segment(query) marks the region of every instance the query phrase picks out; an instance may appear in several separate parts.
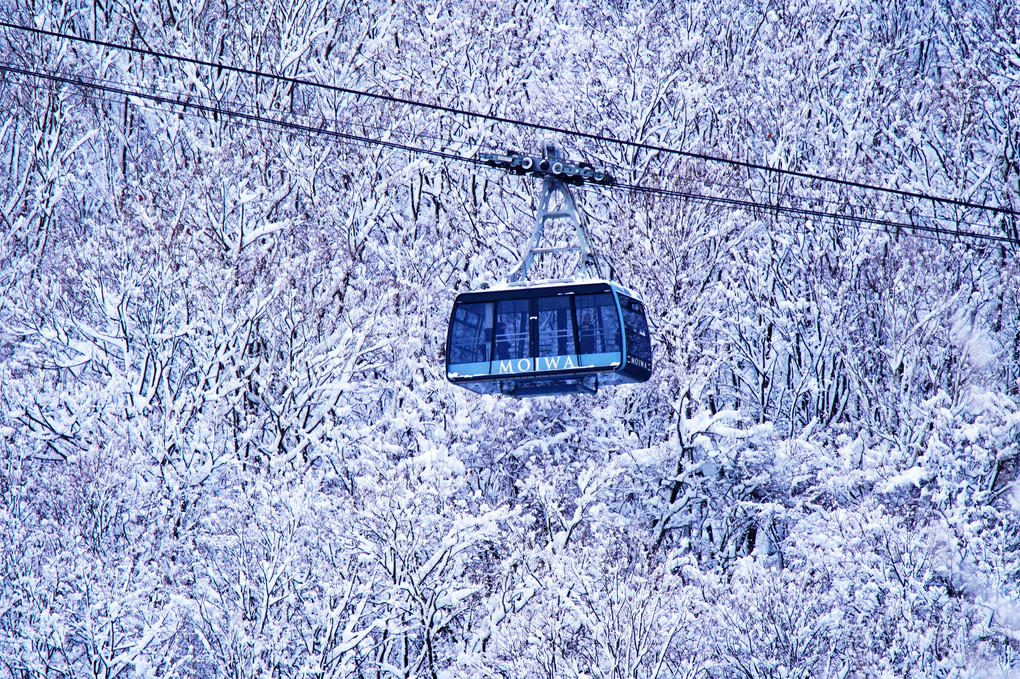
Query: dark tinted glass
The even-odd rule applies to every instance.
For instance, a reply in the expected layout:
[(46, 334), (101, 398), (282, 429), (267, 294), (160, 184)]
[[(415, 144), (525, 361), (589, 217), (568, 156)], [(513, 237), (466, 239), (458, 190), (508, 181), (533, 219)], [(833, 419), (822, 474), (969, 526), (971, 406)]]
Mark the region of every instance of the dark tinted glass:
[(634, 363), (650, 369), (652, 358), (650, 340), (644, 308), (642, 303), (624, 295), (619, 295), (623, 316), (626, 335), (628, 357), (634, 357), (640, 359)]
[(620, 336), (619, 317), (613, 296), (610, 292), (592, 295), (575, 295), (575, 302), (579, 328), (580, 353), (584, 354), (620, 352)]
[(451, 333), (451, 341), (449, 363), (453, 364), (489, 361), (492, 335), (492, 315), (493, 303), (458, 304), (455, 312)]
[(542, 298), (537, 299), (538, 309), (538, 356), (559, 356), (576, 354), (573, 317), (571, 310), (571, 300), (569, 296), (563, 295), (554, 297)]
[(502, 301), (496, 302), (495, 349), (495, 359), (514, 359), (527, 358), (531, 357), (529, 315), (529, 299), (524, 299)]

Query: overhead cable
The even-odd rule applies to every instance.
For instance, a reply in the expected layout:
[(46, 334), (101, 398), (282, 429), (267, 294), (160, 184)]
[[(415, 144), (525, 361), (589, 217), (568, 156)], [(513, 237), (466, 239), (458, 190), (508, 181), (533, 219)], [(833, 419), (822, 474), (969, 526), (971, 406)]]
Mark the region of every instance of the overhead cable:
[(852, 181), (757, 163), (726, 158), (664, 146), (632, 141), (543, 124), (519, 120), (352, 88), (318, 82), (152, 50), (16, 24), (0, 20), (0, 27), (136, 53), (160, 59), (168, 59), (261, 78), (273, 79), (291, 84), (319, 88), (339, 93), (417, 107), (552, 133), (560, 134), (650, 151), (675, 155), (715, 163), (830, 183), (848, 187), (885, 193), (960, 207), (983, 210), (1011, 216), (1020, 216), (1020, 212), (1008, 208)]
[(683, 191), (636, 185), (616, 184), (612, 188), (624, 189), (632, 192), (649, 194), (677, 199), (724, 205), (734, 208), (759, 210), (776, 213), (836, 222), (853, 222), (886, 228), (904, 229), (947, 236), (961, 237), (1015, 245), (1020, 244), (1020, 240), (1007, 236), (963, 230), (956, 230), (924, 224), (907, 223), (873, 217), (857, 216), (849, 216), (807, 208), (775, 205), (748, 200), (707, 195)]
[[(485, 162), (476, 158), (343, 132), (323, 126), (309, 125), (232, 109), (135, 90), (85, 78), (31, 70), (0, 62), (0, 70), (88, 89), (170, 105), (211, 114), (237, 118), (250, 122), (266, 124), (307, 134), (320, 134), (358, 144), (373, 145), (469, 164), (486, 166)], [(848, 221), (891, 229), (905, 229), (953, 237), (961, 237), (998, 243), (1017, 244), (1017, 239), (1006, 236), (969, 231), (953, 230), (935, 226), (901, 222), (873, 217), (849, 216), (807, 208), (774, 205), (748, 200), (707, 195), (690, 192), (626, 184), (615, 184), (601, 189), (619, 189), (677, 199), (719, 204), (742, 209), (754, 209), (830, 221)]]
[(132, 90), (74, 76), (67, 76), (30, 70), (7, 64), (0, 64), (0, 70), (30, 77), (37, 77), (52, 81), (124, 96), (148, 100), (160, 104), (169, 104), (217, 115), (240, 118), (254, 122), (265, 123), (302, 132), (325, 135), (354, 142), (365, 143), (444, 159), (483, 165), (481, 160), (435, 150), (421, 148), (390, 141), (370, 138), (342, 132), (322, 126), (317, 126), (293, 122), (213, 105), (182, 100), (167, 96)]

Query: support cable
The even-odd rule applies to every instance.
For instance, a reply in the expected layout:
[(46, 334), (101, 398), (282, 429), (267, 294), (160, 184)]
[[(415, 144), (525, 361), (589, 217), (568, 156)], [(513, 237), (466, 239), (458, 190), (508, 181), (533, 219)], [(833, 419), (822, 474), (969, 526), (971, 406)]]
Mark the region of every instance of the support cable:
[[(0, 62), (0, 70), (28, 77), (33, 77), (73, 86), (180, 107), (184, 109), (241, 119), (249, 123), (269, 124), (284, 129), (311, 135), (321, 134), (357, 144), (374, 145), (452, 161), (484, 166), (489, 164), (482, 159), (347, 133), (321, 126), (308, 125), (227, 108), (217, 105), (204, 104), (115, 86), (74, 76), (68, 76), (23, 68)], [(619, 189), (681, 200), (690, 200), (742, 209), (754, 209), (836, 222), (853, 222), (864, 227), (879, 227), (889, 230), (907, 229), (925, 233), (967, 238), (1005, 244), (1018, 245), (1018, 239), (1006, 236), (901, 222), (886, 219), (843, 215), (826, 211), (772, 205), (750, 200), (707, 195), (690, 192), (628, 184), (617, 183), (599, 187), (603, 189)]]

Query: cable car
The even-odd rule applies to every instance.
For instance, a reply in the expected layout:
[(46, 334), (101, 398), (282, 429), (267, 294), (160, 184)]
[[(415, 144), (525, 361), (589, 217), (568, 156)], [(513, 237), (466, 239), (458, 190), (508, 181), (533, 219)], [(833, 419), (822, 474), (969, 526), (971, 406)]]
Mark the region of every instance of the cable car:
[[(602, 278), (582, 218), (567, 184), (595, 183), (609, 186), (616, 180), (607, 172), (597, 171), (585, 163), (575, 164), (564, 158), (554, 143), (546, 142), (541, 158), (510, 152), (503, 154), (481, 154), (482, 161), (510, 172), (544, 178), (533, 234), (517, 266), (508, 275), (504, 283), (487, 289), (460, 293), (455, 299), (448, 329), (446, 347), (446, 371), (449, 382), (482, 394), (500, 393), (517, 397), (596, 392), (599, 386), (648, 381), (652, 370), (652, 349), (644, 305), (639, 296), (625, 287)], [(578, 255), (571, 280), (524, 282), (535, 258), (555, 253)], [(578, 243), (572, 246), (541, 247), (546, 224), (555, 220), (571, 220)]]
[(599, 386), (647, 381), (651, 377), (652, 363), (651, 346), (644, 305), (636, 294), (616, 284), (601, 280), (501, 287), (459, 294), (455, 299), (447, 339), (447, 377), (450, 382), (482, 394), (499, 393), (515, 396), (532, 396), (577, 393), (594, 393)]

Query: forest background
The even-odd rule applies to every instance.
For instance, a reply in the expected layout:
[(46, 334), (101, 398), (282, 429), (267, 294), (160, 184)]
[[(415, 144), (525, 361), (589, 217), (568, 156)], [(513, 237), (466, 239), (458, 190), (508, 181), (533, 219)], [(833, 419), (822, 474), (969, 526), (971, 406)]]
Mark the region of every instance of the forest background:
[[(495, 281), (515, 263), (532, 225), (538, 183), (475, 166), (16, 73), (28, 69), (465, 156), (507, 148), (536, 152), (544, 135), (535, 130), (4, 28), (0, 35), (0, 517), (0, 677), (996, 677), (1020, 672), (1020, 492), (1017, 487), (1020, 423), (1020, 6), (1008, 0), (693, 0), (674, 2), (378, 0), (0, 2), (2, 21), (361, 90), (1012, 210), (996, 213), (565, 135), (556, 138), (572, 156), (607, 168), (625, 183), (840, 213), (835, 221), (597, 187), (576, 192), (607, 273), (643, 294), (651, 318), (656, 367), (651, 382), (582, 396), (521, 400), (473, 395), (444, 381), (444, 337), (453, 295)], [(861, 216), (1011, 237), (999, 243), (859, 223)]]

